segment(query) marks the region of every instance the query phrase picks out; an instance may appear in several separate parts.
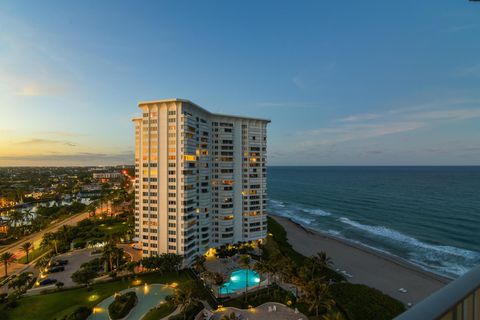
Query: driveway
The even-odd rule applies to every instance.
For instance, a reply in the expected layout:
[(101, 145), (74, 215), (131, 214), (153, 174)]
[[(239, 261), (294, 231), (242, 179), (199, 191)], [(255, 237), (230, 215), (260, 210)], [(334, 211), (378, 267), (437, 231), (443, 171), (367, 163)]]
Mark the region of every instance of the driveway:
[(81, 265), (86, 262), (93, 260), (93, 259), (101, 256), (101, 254), (97, 254), (93, 255), (91, 253), (94, 249), (81, 249), (59, 255), (54, 258), (56, 260), (62, 259), (63, 260), (68, 260), (68, 264), (63, 267), (65, 267), (65, 271), (50, 274), (46, 275), (46, 277), (55, 279), (59, 282), (63, 282), (65, 287), (69, 287), (78, 285), (72, 281), (71, 276), (75, 271), (79, 270)]

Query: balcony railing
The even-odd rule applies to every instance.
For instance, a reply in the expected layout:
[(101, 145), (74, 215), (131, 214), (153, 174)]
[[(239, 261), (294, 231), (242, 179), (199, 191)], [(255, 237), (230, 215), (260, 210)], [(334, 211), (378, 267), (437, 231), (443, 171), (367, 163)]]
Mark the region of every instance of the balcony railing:
[(449, 284), (396, 318), (394, 320), (475, 320), (480, 319), (480, 265), (466, 274), (459, 278)]

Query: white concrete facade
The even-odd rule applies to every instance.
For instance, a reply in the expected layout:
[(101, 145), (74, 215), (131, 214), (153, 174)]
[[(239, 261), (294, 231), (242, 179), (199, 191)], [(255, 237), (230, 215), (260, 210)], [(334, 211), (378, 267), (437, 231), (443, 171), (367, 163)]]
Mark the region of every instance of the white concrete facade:
[(187, 263), (195, 256), (206, 252), (209, 248), (234, 243), (264, 239), (267, 233), (266, 206), (266, 131), (269, 120), (214, 114), (187, 100), (179, 99), (167, 99), (139, 103), (142, 113), (142, 117), (134, 119), (136, 136), (135, 143), (135, 233), (141, 243), (144, 256), (163, 253), (174, 253), (184, 256)]

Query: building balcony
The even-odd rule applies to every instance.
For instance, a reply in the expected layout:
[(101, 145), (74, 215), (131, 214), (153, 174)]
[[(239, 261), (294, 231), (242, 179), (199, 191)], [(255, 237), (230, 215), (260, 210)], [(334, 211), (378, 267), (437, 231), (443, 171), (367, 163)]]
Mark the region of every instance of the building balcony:
[(466, 274), (450, 283), (404, 313), (395, 318), (396, 320), (471, 320), (480, 319), (480, 265)]

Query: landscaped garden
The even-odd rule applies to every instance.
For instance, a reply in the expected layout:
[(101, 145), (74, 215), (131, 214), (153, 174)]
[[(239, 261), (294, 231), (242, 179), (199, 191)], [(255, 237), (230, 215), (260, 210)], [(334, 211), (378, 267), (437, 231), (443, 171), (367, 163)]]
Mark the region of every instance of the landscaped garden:
[[(276, 276), (288, 283), (292, 283), (300, 289), (301, 293), (297, 303), (299, 310), (306, 314), (311, 316), (333, 310), (342, 313), (345, 319), (353, 320), (368, 319), (391, 319), (403, 312), (405, 308), (402, 303), (373, 288), (363, 285), (345, 282), (344, 276), (331, 269), (332, 261), (325, 253), (320, 253), (316, 256), (306, 257), (295, 251), (288, 242), (287, 235), (283, 227), (270, 217), (268, 221), (269, 235), (266, 242), (262, 247), (264, 260), (260, 269)], [(275, 299), (273, 290), (271, 295), (272, 301), (282, 302)], [(263, 301), (269, 298), (257, 298)]]
[[(85, 242), (102, 237), (107, 243), (102, 250), (103, 255), (84, 265), (71, 276), (74, 281), (87, 287), (61, 290), (61, 286), (40, 295), (7, 299), (0, 305), (3, 320), (81, 319), (91, 310), (95, 319), (103, 319), (110, 304), (111, 318), (122, 318), (132, 310), (134, 317), (145, 315), (144, 320), (158, 319), (172, 313), (178, 308), (179, 314), (170, 317), (174, 319), (192, 319), (203, 307), (201, 300), (208, 301), (214, 310), (217, 305), (210, 291), (193, 276), (190, 270), (178, 270), (183, 258), (174, 254), (166, 254), (142, 258), (141, 263), (142, 269), (148, 272), (135, 275), (136, 262), (124, 260), (124, 253), (112, 240), (112, 235), (124, 232), (122, 220), (111, 219), (102, 226), (99, 221), (84, 221), (77, 226), (64, 229), (53, 235), (45, 237), (43, 246), (54, 251), (67, 250), (69, 242), (79, 238)], [(313, 319), (339, 319), (358, 320), (367, 318), (390, 319), (404, 311), (404, 306), (398, 301), (373, 288), (346, 282), (344, 276), (333, 270), (330, 258), (323, 252), (311, 257), (306, 257), (296, 252), (288, 242), (285, 229), (270, 218), (267, 240), (261, 245), (247, 243), (219, 248), (216, 259), (226, 262), (236, 261), (231, 272), (245, 272), (244, 282), (252, 281), (261, 283), (258, 274), (262, 275), (263, 288), (253, 285), (246, 291), (244, 283), (231, 297), (220, 302), (224, 307), (251, 308), (269, 302), (279, 302), (297, 310)], [(205, 257), (201, 256), (195, 260), (193, 267), (211, 284), (215, 284), (220, 288), (225, 282), (224, 275), (205, 269)], [(148, 295), (147, 289), (158, 290), (152, 284), (170, 284), (174, 289), (171, 294), (162, 293), (162, 304), (151, 302), (142, 304)], [(92, 280), (98, 275), (99, 269), (110, 276), (111, 281), (92, 284)], [(139, 299), (139, 307), (135, 310), (136, 298), (125, 290), (132, 287)], [(109, 235), (105, 235), (105, 230), (116, 230)], [(124, 294), (115, 300), (114, 294)]]
[(145, 283), (150, 284), (156, 283), (167, 284), (180, 284), (185, 282), (191, 278), (187, 271), (180, 271), (161, 274), (157, 272), (139, 275), (135, 278), (127, 277), (104, 283), (99, 283), (94, 285), (89, 289), (84, 287), (68, 290), (56, 291), (40, 295), (24, 297), (18, 300), (18, 306), (12, 309), (8, 308), (4, 305), (0, 305), (0, 311), (2, 315), (2, 320), (43, 320), (62, 319), (75, 311), (79, 307), (84, 306), (91, 309), (103, 300), (111, 296), (116, 293), (133, 286), (143, 286)]

